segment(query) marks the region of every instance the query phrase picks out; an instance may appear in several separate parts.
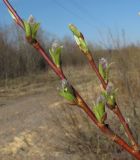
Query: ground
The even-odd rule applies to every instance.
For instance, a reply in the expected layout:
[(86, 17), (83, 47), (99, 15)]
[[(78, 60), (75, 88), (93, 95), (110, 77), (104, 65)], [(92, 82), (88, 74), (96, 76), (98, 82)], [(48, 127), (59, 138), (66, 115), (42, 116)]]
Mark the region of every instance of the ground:
[[(69, 105), (63, 98), (58, 95), (58, 90), (60, 83), (56, 76), (50, 72), (34, 75), (32, 77), (6, 81), (0, 86), (0, 159), (3, 160), (92, 160), (120, 160), (131, 159), (133, 158), (105, 137), (98, 130), (87, 117), (78, 107)], [(91, 106), (93, 103), (93, 99), (99, 94), (100, 88), (93, 72), (86, 72), (90, 69), (87, 67), (81, 71), (79, 70), (72, 75), (73, 69), (72, 67), (67, 73), (67, 75), (71, 81), (84, 98)], [(140, 143), (140, 127), (139, 123), (140, 109), (137, 105), (136, 108), (132, 108), (134, 104), (128, 100), (130, 100), (126, 88), (121, 95), (121, 89), (120, 88), (118, 99), (121, 99), (117, 102), (122, 105), (121, 109), (126, 117), (135, 136)], [(119, 134), (123, 136), (123, 130), (117, 120), (110, 111), (107, 120)], [(121, 87), (120, 82), (118, 87)], [(133, 94), (135, 96), (135, 90)]]

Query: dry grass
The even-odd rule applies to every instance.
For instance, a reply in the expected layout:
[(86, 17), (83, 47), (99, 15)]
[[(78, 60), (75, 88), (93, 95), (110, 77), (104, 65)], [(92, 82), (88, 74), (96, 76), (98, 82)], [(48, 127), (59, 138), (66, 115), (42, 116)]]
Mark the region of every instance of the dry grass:
[[(59, 96), (57, 97), (56, 89), (60, 84), (58, 79), (50, 70), (48, 73), (30, 76), (6, 81), (8, 82), (1, 81), (0, 94), (1, 95), (0, 99), (8, 99), (15, 98), (15, 104), (17, 100), (24, 95), (26, 101), (26, 96), (42, 95), (45, 94), (47, 100), (41, 99), (39, 99), (38, 104), (40, 103), (42, 107), (34, 113), (41, 113), (41, 116), (37, 116), (35, 125), (32, 129), (32, 125), (27, 130), (25, 122), (25, 128), (20, 132), (15, 132), (14, 137), (7, 133), (7, 136), (11, 137), (11, 139), (0, 147), (0, 156), (1, 160), (26, 160), (30, 159), (37, 160), (37, 159), (44, 160), (91, 160), (89, 159), (98, 160), (133, 160), (130, 156), (120, 148), (119, 148), (105, 137), (98, 130), (87, 117), (79, 108), (73, 107), (66, 105), (64, 101)], [(116, 63), (112, 70), (112, 75), (111, 80), (115, 83), (117, 88), (119, 88), (118, 95), (118, 102), (123, 113), (126, 117), (135, 136), (140, 141), (140, 127), (139, 123), (140, 119), (140, 110), (139, 106), (140, 102), (139, 93), (140, 89), (139, 80), (140, 74), (139, 70), (133, 69), (129, 70), (125, 70), (125, 75), (118, 69)], [(73, 68), (75, 67), (64, 68), (66, 74), (72, 84), (76, 87), (87, 102), (91, 105), (98, 95), (100, 91), (97, 80), (94, 73), (90, 70), (88, 66), (83, 66), (81, 71), (81, 67)], [(108, 121), (107, 121), (118, 134), (123, 135), (123, 131), (117, 120), (110, 111), (108, 113)], [(50, 103), (46, 108), (47, 101)], [(34, 120), (31, 114), (30, 119)], [(46, 118), (41, 118), (46, 115)], [(38, 126), (38, 121), (40, 122)]]

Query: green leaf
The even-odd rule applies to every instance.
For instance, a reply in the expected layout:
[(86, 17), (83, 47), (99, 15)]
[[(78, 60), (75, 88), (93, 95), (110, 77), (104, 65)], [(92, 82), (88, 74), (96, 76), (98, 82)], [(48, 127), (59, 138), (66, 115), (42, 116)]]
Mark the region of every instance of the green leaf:
[(105, 74), (105, 78), (104, 76), (105, 81), (107, 81), (109, 77), (109, 69), (106, 69)]
[(40, 23), (36, 23), (31, 27), (32, 33), (32, 38), (35, 39), (36, 37), (37, 32), (40, 26)]
[(116, 94), (118, 89), (111, 88), (113, 87), (111, 86), (112, 84), (110, 81), (107, 86), (106, 90), (102, 91), (102, 93), (101, 94), (105, 97), (106, 101), (107, 104), (112, 108), (114, 108), (116, 103)]
[(95, 107), (94, 105), (93, 111), (97, 119), (100, 123), (104, 123), (105, 118), (104, 120), (104, 118), (106, 113), (105, 110), (105, 104), (101, 103), (97, 104)]
[(111, 106), (115, 107), (116, 99), (114, 94), (107, 96), (107, 104)]
[(55, 55), (52, 49), (49, 49), (49, 52), (54, 63), (55, 63)]
[(73, 25), (73, 24), (69, 24), (69, 28), (75, 36), (79, 38), (80, 36), (81, 38), (81, 32), (77, 29), (78, 28)]
[(87, 52), (89, 51), (86, 43), (84, 39), (80, 37), (78, 37), (74, 35), (75, 40), (80, 49), (85, 53), (89, 53)]
[(109, 74), (111, 65), (110, 63), (107, 67), (105, 77), (106, 82), (109, 78)]
[(106, 99), (107, 99), (107, 92), (106, 91), (102, 91), (101, 95)]
[(62, 90), (58, 93), (67, 100), (70, 101), (74, 101), (75, 100), (75, 96), (71, 93), (67, 91), (63, 90)]
[(80, 37), (79, 39), (80, 45), (81, 50), (85, 53), (89, 52), (88, 51), (88, 48), (86, 43), (85, 40)]
[(105, 74), (106, 74), (102, 66), (103, 65), (99, 63), (99, 72), (103, 79), (105, 79)]
[(74, 38), (78, 46), (80, 46), (80, 42), (78, 37), (74, 35)]
[(61, 52), (62, 48), (60, 47), (56, 48), (56, 49), (54, 52), (51, 48), (49, 51), (53, 61), (57, 66), (58, 67), (60, 67), (61, 56)]
[(24, 24), (26, 37), (32, 37), (32, 30), (30, 24), (26, 21), (24, 21)]

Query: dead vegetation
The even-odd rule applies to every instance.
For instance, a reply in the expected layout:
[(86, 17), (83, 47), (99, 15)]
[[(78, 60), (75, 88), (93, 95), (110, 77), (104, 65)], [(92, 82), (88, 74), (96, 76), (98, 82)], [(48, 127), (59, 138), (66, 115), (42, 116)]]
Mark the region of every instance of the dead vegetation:
[[(17, 31), (14, 39), (8, 40), (6, 34), (10, 28), (8, 27), (5, 29), (1, 27), (0, 32), (0, 106), (0, 160), (32, 160), (60, 160), (95, 160), (133, 160), (130, 156), (114, 144), (107, 141), (105, 137), (93, 126), (85, 114), (76, 108), (70, 108), (58, 95), (57, 89), (60, 85), (59, 80), (48, 68), (47, 64), (44, 61), (37, 53), (26, 44), (24, 38)], [(140, 93), (139, 95), (140, 87), (140, 65), (139, 61), (140, 57), (140, 45), (133, 45), (120, 48), (109, 49), (99, 48), (93, 48), (91, 44), (96, 63), (100, 57), (106, 57), (109, 62), (115, 62), (112, 67), (111, 81), (113, 81), (118, 89), (118, 103), (130, 126), (135, 136), (140, 144), (140, 123), (139, 125), (140, 117)], [(64, 71), (71, 82), (78, 90), (84, 98), (91, 106), (98, 95), (100, 90), (97, 86), (98, 81), (91, 69), (86, 65), (86, 61), (77, 48), (71, 39), (66, 37), (59, 41), (64, 44), (63, 57), (62, 56), (63, 61)], [(109, 111), (108, 116), (110, 120), (110, 124), (114, 130), (117, 130), (117, 133), (122, 134), (123, 130), (113, 115)], [(43, 44), (47, 51), (53, 40), (51, 36), (44, 40), (48, 44)], [(17, 28), (10, 26), (13, 30), (14, 35)], [(39, 39), (40, 37), (42, 40), (41, 30)]]
[[(91, 122), (84, 113), (79, 110), (78, 108), (67, 105), (57, 94), (57, 88), (60, 84), (59, 81), (53, 73), (50, 70), (49, 72), (22, 78), (19, 78), (7, 81), (7, 88), (1, 86), (0, 90), (3, 90), (1, 98), (6, 100), (5, 106), (1, 107), (1, 116), (4, 120), (4, 113), (7, 113), (7, 118), (10, 111), (11, 118), (1, 121), (1, 129), (4, 132), (0, 134), (1, 139), (6, 136), (11, 138), (8, 141), (6, 138), (0, 148), (0, 158), (3, 160), (33, 159), (48, 160), (70, 159), (81, 160), (89, 159), (102, 160), (110, 159), (115, 160), (132, 160), (132, 157), (128, 156), (128, 154), (106, 139)], [(139, 70), (125, 70), (125, 74), (122, 74), (118, 68), (117, 70), (117, 62), (112, 69), (113, 74), (111, 78), (119, 89), (118, 103), (119, 103), (122, 111), (129, 123), (136, 138), (140, 141), (139, 132), (140, 134), (139, 115), (140, 111), (139, 106), (140, 102), (138, 93), (140, 89), (138, 80), (140, 76)], [(96, 88), (98, 81), (89, 66), (84, 65), (81, 72), (81, 67), (66, 67), (65, 72), (74, 86), (79, 90), (85, 99), (92, 106), (94, 100), (99, 93), (99, 89)], [(114, 116), (109, 111), (108, 116), (110, 124), (114, 130), (123, 135), (123, 131), (121, 127)], [(15, 125), (9, 122), (13, 119), (16, 126), (14, 129), (13, 134), (10, 134), (11, 127)], [(14, 104), (10, 107), (7, 104), (9, 99), (14, 98)], [(6, 107), (12, 108), (7, 112), (2, 112)], [(18, 117), (14, 115), (15, 108), (19, 115)], [(7, 132), (4, 128), (4, 125), (8, 126), (9, 130)], [(11, 88), (10, 95), (9, 93), (10, 87)], [(8, 91), (4, 93), (5, 89)], [(30, 102), (31, 98), (34, 100)], [(28, 94), (29, 98), (26, 98)], [(22, 110), (19, 108), (22, 107)], [(22, 120), (25, 119), (25, 122)], [(24, 94), (24, 98), (22, 98)]]

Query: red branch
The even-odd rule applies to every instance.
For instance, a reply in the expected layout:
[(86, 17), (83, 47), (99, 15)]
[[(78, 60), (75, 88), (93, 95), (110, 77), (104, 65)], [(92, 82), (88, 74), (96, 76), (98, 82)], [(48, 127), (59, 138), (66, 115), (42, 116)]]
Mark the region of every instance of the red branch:
[[(132, 148), (122, 139), (117, 135), (109, 128), (106, 125), (98, 123), (98, 122), (94, 114), (91, 109), (90, 109), (86, 103), (76, 90), (73, 88), (75, 92), (77, 100), (77, 105), (83, 109), (90, 118), (96, 125), (98, 127), (99, 127), (102, 132), (106, 135), (113, 141), (122, 147), (133, 156), (139, 160), (140, 160), (140, 152), (137, 151), (137, 152)], [(32, 44), (35, 49), (41, 54), (48, 63), (53, 70), (60, 78), (61, 80), (66, 79), (61, 69), (58, 69), (56, 66), (50, 59), (47, 55), (47, 54), (44, 50), (39, 43), (39, 42), (36, 41), (36, 43)], [(6, 5), (8, 8), (12, 13), (15, 17), (18, 25), (23, 29), (24, 29), (24, 25), (22, 20), (18, 15), (14, 9), (7, 0), (3, 0)], [(92, 63), (90, 64), (94, 65), (93, 68), (96, 68), (96, 72), (97, 74), (100, 78), (101, 82), (105, 85), (102, 80), (98, 71), (96, 65), (92, 64)]]
[[(127, 134), (130, 141), (134, 149), (134, 150), (138, 151), (139, 150), (139, 146), (135, 140), (131, 131), (131, 129), (130, 129), (128, 124), (127, 124), (125, 119), (121, 112), (117, 103), (116, 102), (116, 107), (115, 105), (114, 109), (111, 109), (117, 116), (119, 119), (125, 130), (126, 134)], [(92, 68), (95, 72), (97, 75), (97, 76), (99, 79), (104, 89), (106, 89), (107, 85), (107, 84), (104, 80), (100, 74), (98, 69), (92, 57), (92, 61), (91, 59), (89, 62)], [(109, 109), (111, 108), (109, 107), (108, 107)]]

